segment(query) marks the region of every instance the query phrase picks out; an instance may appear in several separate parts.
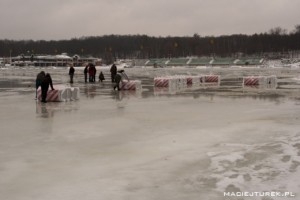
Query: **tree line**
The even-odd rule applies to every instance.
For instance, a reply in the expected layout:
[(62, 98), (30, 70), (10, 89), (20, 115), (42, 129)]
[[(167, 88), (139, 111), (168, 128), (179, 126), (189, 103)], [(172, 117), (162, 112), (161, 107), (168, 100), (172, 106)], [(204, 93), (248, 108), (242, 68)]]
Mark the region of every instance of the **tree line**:
[(22, 40), (18, 41), (12, 40), (0, 40), (0, 57), (18, 56), (23, 54), (30, 55), (56, 54), (67, 53), (70, 55), (89, 56), (102, 58), (108, 62), (117, 59), (130, 59), (134, 58), (138, 59), (161, 58), (195, 56), (218, 56), (222, 57), (235, 55), (238, 53), (248, 55), (261, 55), (267, 52), (280, 52), (285, 53), (291, 51), (300, 51), (300, 25), (296, 25), (294, 30), (289, 33), (286, 30), (279, 27), (274, 28), (265, 33), (249, 35), (241, 34), (215, 36), (207, 36), (203, 37), (197, 34), (192, 36), (178, 37), (153, 37), (145, 35), (109, 35), (75, 38), (68, 40), (49, 40), (51, 41), (41, 40), (36, 41), (30, 40)]

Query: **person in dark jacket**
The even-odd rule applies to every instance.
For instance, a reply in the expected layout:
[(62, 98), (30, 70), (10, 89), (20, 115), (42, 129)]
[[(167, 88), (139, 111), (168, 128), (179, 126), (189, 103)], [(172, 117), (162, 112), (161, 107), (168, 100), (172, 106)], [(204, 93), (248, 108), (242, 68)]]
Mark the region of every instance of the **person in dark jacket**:
[(47, 100), (47, 95), (49, 87), (50, 86), (52, 90), (54, 90), (53, 86), (52, 79), (49, 73), (47, 73), (43, 79), (41, 84), (42, 92), (41, 90), (42, 94), (42, 101), (40, 102), (47, 103), (46, 98)]
[(96, 80), (96, 74), (97, 70), (95, 65), (93, 63), (92, 67), (93, 65), (93, 71), (94, 69), (93, 76), (93, 82), (97, 81)]
[(37, 75), (36, 80), (36, 100), (37, 98), (37, 91), (40, 86), (41, 86), (42, 82), (43, 78), (44, 80), (45, 75), (46, 75), (44, 71), (42, 71)]
[(99, 81), (102, 82), (103, 82), (104, 79), (105, 81), (104, 74), (102, 72), (102, 70), (99, 75)]
[(73, 79), (75, 71), (74, 67), (72, 66), (74, 65), (71, 65), (69, 70), (70, 82), (71, 83), (73, 83)]
[(95, 82), (96, 70), (96, 68), (94, 64), (90, 64), (89, 67), (89, 82)]
[(115, 77), (117, 73), (117, 66), (114, 64), (113, 64), (110, 69), (111, 75), (111, 81), (114, 82), (115, 82)]
[(129, 81), (129, 79), (127, 75), (124, 70), (118, 70), (120, 71), (116, 71), (118, 72), (115, 76), (115, 83), (116, 83), (114, 87), (114, 91), (117, 87), (118, 90), (120, 90), (120, 82), (125, 79), (128, 81)]
[(85, 83), (87, 83), (87, 76), (89, 69), (89, 65), (86, 65), (85, 69), (84, 67), (84, 75)]

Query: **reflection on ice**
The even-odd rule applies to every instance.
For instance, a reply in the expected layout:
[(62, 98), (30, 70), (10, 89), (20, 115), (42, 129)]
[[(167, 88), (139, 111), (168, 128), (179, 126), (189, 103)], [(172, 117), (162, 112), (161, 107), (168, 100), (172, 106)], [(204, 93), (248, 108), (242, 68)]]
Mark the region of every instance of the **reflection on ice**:
[(63, 112), (67, 112), (74, 111), (79, 109), (78, 104), (74, 102), (59, 102), (61, 103), (54, 102), (42, 103), (37, 101), (36, 104), (36, 111), (37, 117), (48, 118), (53, 118), (55, 115), (55, 113)]
[(135, 98), (140, 98), (142, 97), (141, 93), (142, 94), (141, 90), (121, 90), (119, 91), (114, 91), (115, 94), (114, 95), (115, 101), (116, 99), (116, 104), (118, 108), (125, 108), (125, 107), (130, 99)]

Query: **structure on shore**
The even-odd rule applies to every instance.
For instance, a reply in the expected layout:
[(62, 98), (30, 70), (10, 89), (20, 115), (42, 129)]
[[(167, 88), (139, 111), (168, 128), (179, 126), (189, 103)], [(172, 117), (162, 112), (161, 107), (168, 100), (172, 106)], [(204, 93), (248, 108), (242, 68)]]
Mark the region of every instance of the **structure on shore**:
[(262, 58), (242, 58), (236, 59), (229, 57), (222, 58), (196, 57), (192, 57), (190, 58), (172, 58), (166, 59), (168, 58), (162, 59), (150, 59), (146, 61), (145, 66), (163, 67), (172, 66), (223, 66), (246, 65), (250, 65), (254, 66), (261, 65), (266, 61)]
[(11, 57), (10, 60), (10, 65), (13, 66), (21, 66), (19, 67), (26, 66), (46, 67), (48, 66), (65, 67), (71, 64), (75, 66), (83, 66), (87, 63), (93, 63), (97, 65), (101, 64), (102, 60), (98, 58), (90, 57), (80, 57), (79, 55), (75, 55), (71, 57), (69, 56), (65, 53), (58, 55), (20, 55), (15, 57)]

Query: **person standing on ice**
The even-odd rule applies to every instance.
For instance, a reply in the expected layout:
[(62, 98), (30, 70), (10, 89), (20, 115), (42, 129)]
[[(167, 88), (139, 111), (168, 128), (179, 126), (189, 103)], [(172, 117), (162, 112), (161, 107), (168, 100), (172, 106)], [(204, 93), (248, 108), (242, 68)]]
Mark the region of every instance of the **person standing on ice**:
[(96, 68), (94, 64), (89, 64), (89, 82), (95, 82), (96, 70)]
[(43, 79), (41, 84), (42, 92), (42, 101), (40, 102), (47, 103), (46, 98), (47, 100), (47, 95), (49, 87), (50, 84), (51, 89), (54, 90), (53, 86), (52, 79), (49, 73), (47, 73)]
[(105, 81), (104, 73), (103, 75), (102, 70), (99, 75), (99, 81), (102, 82), (103, 82), (104, 79)]
[(116, 83), (114, 87), (114, 91), (117, 87), (118, 90), (120, 90), (120, 82), (124, 80), (125, 78), (128, 82), (129, 80), (129, 79), (127, 75), (124, 70), (118, 70), (120, 71), (116, 71), (118, 72), (115, 76), (115, 83)]
[(42, 71), (37, 75), (36, 80), (36, 97), (35, 97), (37, 100), (37, 92), (38, 88), (42, 85), (42, 82), (45, 76), (45, 72), (43, 71)]
[(111, 81), (114, 82), (115, 82), (115, 77), (117, 73), (117, 66), (114, 64), (113, 64), (110, 69), (111, 75)]
[(97, 70), (95, 65), (93, 64), (92, 64), (94, 72), (93, 75), (93, 82), (97, 81), (96, 80), (96, 76)]
[(70, 82), (71, 83), (73, 83), (73, 79), (75, 71), (74, 67), (72, 66), (74, 65), (71, 65), (69, 70)]
[(89, 68), (89, 65), (86, 65), (85, 69), (84, 67), (84, 75), (85, 83), (87, 83), (87, 76)]

